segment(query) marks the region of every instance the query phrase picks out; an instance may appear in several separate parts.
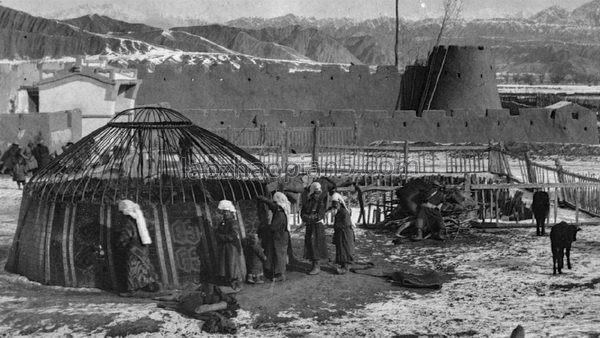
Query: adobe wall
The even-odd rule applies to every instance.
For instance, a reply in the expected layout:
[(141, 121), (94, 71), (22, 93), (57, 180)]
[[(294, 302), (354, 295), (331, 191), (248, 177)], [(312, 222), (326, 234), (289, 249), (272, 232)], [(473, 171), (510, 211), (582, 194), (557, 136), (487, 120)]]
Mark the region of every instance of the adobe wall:
[(312, 127), (317, 120), (321, 126), (353, 127), (356, 123), (358, 135), (358, 144), (366, 144), (378, 140), (395, 140), (428, 141), (445, 143), (464, 142), (486, 143), (491, 139), (498, 141), (541, 142), (598, 144), (598, 134), (594, 112), (573, 107), (579, 114), (572, 115), (571, 110), (556, 110), (553, 117), (552, 110), (544, 108), (521, 109), (520, 115), (510, 115), (507, 109), (491, 109), (486, 111), (485, 116), (480, 116), (475, 112), (464, 110), (445, 111), (441, 110), (424, 111), (422, 117), (418, 117), (414, 111), (354, 110), (335, 110), (326, 112), (315, 110), (265, 110), (261, 109), (247, 110), (206, 110), (202, 109), (181, 111), (195, 123), (207, 129), (228, 127), (249, 128), (264, 124), (269, 128), (277, 128), (284, 120), (287, 127)]
[(48, 113), (22, 114), (0, 114), (0, 151), (4, 152), (11, 143), (18, 143), (24, 146), (31, 141), (36, 141), (40, 135), (45, 141), (51, 153), (55, 151), (61, 152), (61, 147), (66, 143), (70, 141), (78, 141), (81, 137), (81, 112), (75, 110), (71, 111), (67, 111)]
[(0, 64), (0, 114), (13, 113), (17, 110), (17, 91), (20, 86), (27, 86), (39, 81), (40, 77), (40, 72), (36, 63), (12, 64)]
[(62, 69), (67, 63), (60, 61), (52, 61), (43, 63), (33, 62), (27, 62), (12, 64), (0, 63), (0, 114), (10, 113), (16, 110), (17, 94), (19, 87), (24, 86), (30, 86), (40, 81), (43, 70), (53, 70)]
[(250, 109), (269, 109), (325, 110), (349, 108), (358, 109), (394, 109), (398, 95), (401, 76), (395, 67), (380, 66), (374, 73), (370, 73), (369, 66), (352, 65), (347, 72), (338, 65), (323, 65), (321, 71), (310, 71), (290, 72), (287, 66), (276, 64), (253, 65), (243, 64), (238, 69), (230, 64), (214, 65), (207, 67), (200, 65), (183, 65), (164, 64), (149, 68), (145, 65), (138, 65), (138, 77), (144, 81), (137, 94), (137, 105), (143, 105), (169, 101), (171, 107), (177, 110), (201, 108), (206, 109), (216, 109), (231, 108), (239, 110)]

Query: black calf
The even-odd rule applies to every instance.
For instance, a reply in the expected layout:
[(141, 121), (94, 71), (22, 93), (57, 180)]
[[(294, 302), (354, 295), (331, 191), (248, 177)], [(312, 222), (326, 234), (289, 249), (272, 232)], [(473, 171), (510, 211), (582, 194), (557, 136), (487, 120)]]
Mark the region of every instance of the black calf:
[(553, 257), (553, 274), (557, 273), (562, 274), (562, 269), (564, 265), (564, 255), (566, 250), (567, 264), (568, 269), (571, 269), (570, 252), (572, 242), (576, 241), (576, 233), (580, 230), (578, 226), (573, 224), (569, 224), (563, 221), (553, 226), (550, 234), (552, 255)]
[(536, 232), (538, 236), (545, 235), (545, 222), (548, 215), (550, 206), (549, 197), (548, 193), (543, 191), (536, 191), (533, 196), (533, 200), (531, 208), (533, 213), (536, 220)]

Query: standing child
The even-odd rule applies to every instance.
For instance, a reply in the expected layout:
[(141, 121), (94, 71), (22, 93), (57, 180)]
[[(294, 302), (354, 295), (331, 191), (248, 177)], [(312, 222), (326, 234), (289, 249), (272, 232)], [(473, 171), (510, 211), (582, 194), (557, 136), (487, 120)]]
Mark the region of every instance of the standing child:
[(241, 291), (241, 284), (246, 274), (246, 269), (245, 262), (242, 261), (243, 255), (239, 236), (240, 230), (239, 225), (236, 219), (236, 210), (232, 202), (228, 200), (221, 200), (217, 208), (222, 218), (222, 222), (215, 232), (215, 236), (217, 240), (218, 250), (218, 263), (217, 276), (221, 278), (221, 281), (225, 283), (229, 286), (236, 292)]
[(13, 180), (17, 182), (18, 188), (18, 189), (22, 189), (22, 187), (24, 187), (26, 180), (26, 171), (27, 166), (25, 160), (22, 158), (18, 158), (13, 167)]
[(343, 198), (339, 193), (334, 193), (332, 197), (332, 208), (336, 210), (334, 221), (334, 228), (333, 243), (336, 248), (336, 255), (335, 262), (341, 266), (335, 271), (339, 274), (344, 274), (347, 272), (348, 266), (354, 259), (355, 252), (354, 243), (355, 238), (354, 233), (352, 220)]
[(254, 284), (264, 284), (263, 275), (263, 264), (267, 259), (267, 258), (259, 242), (258, 236), (254, 233), (250, 233), (247, 237), (246, 253), (245, 254), (247, 265), (247, 283)]

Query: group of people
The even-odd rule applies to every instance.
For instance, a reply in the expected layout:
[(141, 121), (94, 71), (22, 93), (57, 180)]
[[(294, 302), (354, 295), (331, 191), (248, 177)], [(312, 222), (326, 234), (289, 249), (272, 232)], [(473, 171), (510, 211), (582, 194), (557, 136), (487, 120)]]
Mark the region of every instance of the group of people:
[[(224, 221), (216, 232), (219, 249), (219, 275), (224, 283), (231, 285), (234, 290), (239, 290), (244, 276), (241, 266), (241, 250), (244, 250), (247, 270), (246, 282), (251, 284), (264, 283), (265, 277), (275, 281), (286, 281), (286, 266), (294, 260), (291, 246), (290, 223), (291, 204), (284, 192), (275, 192), (271, 199), (261, 196), (257, 199), (268, 207), (272, 214), (270, 223), (259, 227), (257, 231), (248, 234), (246, 245), (242, 248), (239, 233), (239, 227), (235, 219), (236, 211), (231, 201), (221, 201), (218, 206)], [(313, 263), (308, 275), (319, 275), (321, 263), (329, 261), (329, 257), (325, 229), (325, 214), (329, 211), (335, 211), (333, 242), (336, 248), (335, 262), (338, 266), (335, 271), (339, 274), (347, 273), (348, 265), (354, 260), (354, 225), (351, 219), (349, 210), (342, 196), (336, 192), (331, 193), (331, 207), (328, 207), (328, 194), (324, 193), (319, 182), (313, 182), (302, 196), (301, 218), (305, 227), (304, 258)]]
[[(237, 216), (237, 211), (233, 202), (226, 200), (219, 201), (217, 208), (221, 221), (214, 234), (217, 242), (216, 283), (229, 286), (235, 291), (239, 291), (244, 280), (251, 284), (265, 283), (265, 277), (275, 281), (286, 281), (286, 266), (294, 260), (291, 245), (290, 226), (289, 222), (291, 210), (290, 202), (283, 192), (275, 192), (270, 199), (261, 195), (257, 200), (265, 204), (272, 213), (271, 221), (246, 235), (246, 241), (242, 241)], [(309, 275), (319, 274), (321, 263), (329, 262), (329, 258), (325, 230), (325, 215), (327, 211), (335, 211), (333, 242), (336, 249), (335, 261), (337, 274), (344, 274), (354, 259), (354, 225), (351, 219), (349, 210), (342, 196), (336, 192), (331, 193), (331, 207), (328, 207), (328, 194), (322, 191), (321, 185), (314, 181), (302, 196), (301, 218), (306, 229), (304, 244), (304, 257), (312, 263)], [(139, 291), (151, 292), (159, 288), (156, 276), (148, 255), (148, 245), (152, 243), (139, 205), (129, 200), (121, 200), (118, 207), (123, 214), (129, 216), (122, 226), (119, 241), (127, 253), (127, 287), (128, 293)]]
[(17, 143), (13, 143), (0, 159), (1, 165), (1, 172), (4, 174), (10, 173), (20, 190), (25, 185), (27, 174), (45, 166), (50, 162), (50, 153), (48, 147), (44, 144), (44, 140), (42, 138), (35, 147), (32, 141), (30, 142), (24, 147)]

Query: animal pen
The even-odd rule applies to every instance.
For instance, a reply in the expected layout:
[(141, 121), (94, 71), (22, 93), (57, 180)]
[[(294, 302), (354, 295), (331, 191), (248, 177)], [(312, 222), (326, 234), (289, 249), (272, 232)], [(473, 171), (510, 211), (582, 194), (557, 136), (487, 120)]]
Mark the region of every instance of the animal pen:
[[(553, 197), (554, 215), (555, 221), (559, 202), (576, 209), (576, 216), (581, 211), (593, 215), (600, 215), (600, 179), (568, 172), (559, 165), (551, 167), (533, 162), (525, 155), (514, 154), (501, 149), (501, 145), (455, 145), (431, 146), (405, 141), (369, 146), (357, 145), (357, 127), (322, 127), (317, 120), (313, 127), (287, 128), (284, 121), (279, 128), (267, 128), (266, 124), (255, 128), (222, 128), (215, 131), (254, 155), (266, 164), (272, 174), (278, 175), (284, 172), (288, 175), (309, 174), (316, 177), (323, 176), (334, 178), (341, 182), (355, 182), (367, 200), (362, 221), (368, 225), (382, 221), (398, 205), (393, 192), (411, 177), (430, 176), (439, 180), (444, 176), (445, 184), (454, 185), (459, 184), (470, 192), (479, 205), (481, 221), (500, 224), (502, 197), (515, 190), (545, 190)], [(350, 201), (354, 200), (355, 187), (338, 188)], [(494, 181), (487, 174), (494, 174), (501, 178)], [(295, 223), (300, 223), (299, 216), (296, 212)], [(511, 167), (518, 169), (516, 173)]]
[(259, 160), (223, 139), (193, 124), (181, 114), (173, 110), (159, 107), (146, 107), (127, 110), (118, 114), (106, 125), (80, 140), (33, 177), (24, 190), (17, 229), (6, 265), (7, 270), (41, 283), (77, 287), (96, 287), (109, 290), (123, 290), (125, 286), (125, 253), (117, 244), (121, 222), (126, 220), (117, 207), (118, 200), (127, 198), (141, 205), (153, 241), (150, 247), (150, 259), (164, 288), (176, 288), (214, 276), (217, 251), (214, 231), (220, 220), (217, 214), (217, 203), (224, 198), (234, 202), (243, 237), (246, 231), (254, 231), (261, 219), (255, 198), (266, 193), (266, 178), (263, 165)]

